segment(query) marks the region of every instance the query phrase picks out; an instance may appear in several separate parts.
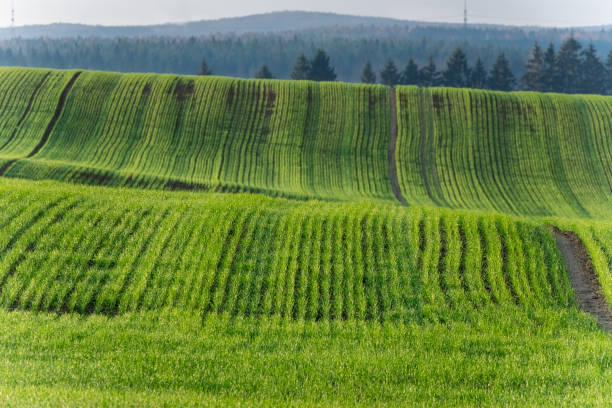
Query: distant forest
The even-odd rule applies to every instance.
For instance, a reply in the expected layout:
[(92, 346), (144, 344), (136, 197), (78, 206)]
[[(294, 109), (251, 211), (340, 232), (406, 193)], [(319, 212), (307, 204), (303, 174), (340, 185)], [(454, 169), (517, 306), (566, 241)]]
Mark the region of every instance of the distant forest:
[(109, 71), (196, 74), (204, 58), (215, 75), (251, 78), (265, 65), (276, 78), (289, 79), (298, 56), (302, 54), (313, 55), (320, 49), (325, 49), (339, 81), (360, 82), (365, 62), (371, 60), (373, 72), (381, 72), (390, 58), (402, 69), (411, 59), (420, 67), (428, 65), (431, 58), (438, 67), (443, 67), (458, 47), (462, 49), (471, 66), (480, 58), (485, 69), (492, 70), (500, 54), (504, 54), (510, 69), (518, 80), (526, 73), (525, 67), (536, 40), (545, 47), (551, 42), (558, 48), (571, 34), (585, 46), (593, 42), (602, 60), (612, 48), (612, 32), (604, 30), (578, 30), (573, 33), (569, 30), (471, 27), (467, 29), (460, 27), (430, 27), (399, 25), (387, 26), (333, 27), (267, 34), (220, 35), (196, 37), (129, 37), (113, 38), (86, 37), (58, 39), (45, 38), (33, 39), (16, 39), (0, 41), (0, 65), (60, 68), (74, 68)]
[(361, 71), (366, 60), (372, 60), (375, 70), (380, 70), (389, 57), (402, 66), (411, 58), (421, 65), (427, 63), (431, 55), (438, 65), (442, 65), (457, 47), (461, 47), (470, 60), (480, 56), (487, 65), (492, 65), (500, 52), (505, 52), (514, 71), (520, 74), (531, 49), (486, 44), (481, 45), (457, 41), (403, 40), (335, 38), (318, 40), (305, 38), (297, 35), (289, 38), (277, 35), (253, 35), (194, 38), (174, 37), (146, 38), (86, 39), (82, 38), (55, 40), (46, 39), (28, 40), (13, 40), (0, 42), (0, 65), (15, 66), (62, 68), (74, 68), (126, 72), (142, 72), (196, 74), (204, 57), (216, 75), (251, 78), (263, 64), (267, 65), (277, 78), (289, 79), (296, 58), (302, 53), (311, 55), (321, 48), (326, 50), (341, 81), (359, 82)]

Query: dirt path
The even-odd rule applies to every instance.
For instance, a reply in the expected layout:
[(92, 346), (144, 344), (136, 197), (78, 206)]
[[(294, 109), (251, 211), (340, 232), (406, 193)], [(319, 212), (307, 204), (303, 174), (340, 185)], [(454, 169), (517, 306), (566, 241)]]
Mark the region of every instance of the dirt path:
[(553, 228), (557, 244), (563, 256), (568, 267), (570, 280), (580, 307), (585, 311), (593, 315), (597, 318), (599, 325), (605, 330), (612, 334), (612, 313), (602, 292), (600, 284), (594, 271), (590, 259), (582, 242), (574, 232), (561, 231), (557, 228)]
[(402, 194), (397, 173), (397, 167), (396, 156), (398, 132), (397, 119), (397, 110), (396, 89), (392, 88), (390, 92), (390, 110), (391, 108), (390, 123), (391, 137), (388, 162), (389, 161), (391, 184), (393, 192), (398, 201), (404, 206), (409, 206)]

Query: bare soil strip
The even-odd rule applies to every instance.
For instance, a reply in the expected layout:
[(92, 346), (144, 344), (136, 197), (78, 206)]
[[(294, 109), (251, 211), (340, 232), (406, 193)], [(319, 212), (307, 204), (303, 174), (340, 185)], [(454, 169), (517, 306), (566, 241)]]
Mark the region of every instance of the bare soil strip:
[(592, 263), (586, 250), (581, 240), (574, 232), (566, 231), (562, 231), (555, 227), (553, 227), (554, 234), (559, 248), (563, 256), (568, 267), (570, 280), (580, 307), (585, 311), (596, 317), (601, 328), (612, 334), (612, 313), (602, 292), (600, 284), (596, 275), (593, 269)]
[(390, 92), (390, 109), (391, 113), (390, 118), (391, 122), (390, 124), (391, 136), (389, 154), (389, 161), (391, 185), (394, 194), (397, 200), (404, 206), (408, 206), (407, 202), (403, 196), (399, 185), (399, 181), (397, 173), (397, 167), (396, 156), (398, 132), (397, 119), (397, 108), (396, 91), (393, 87)]
[(17, 159), (13, 159), (6, 162), (0, 169), (0, 177), (4, 176), (4, 175), (13, 164), (17, 162)]

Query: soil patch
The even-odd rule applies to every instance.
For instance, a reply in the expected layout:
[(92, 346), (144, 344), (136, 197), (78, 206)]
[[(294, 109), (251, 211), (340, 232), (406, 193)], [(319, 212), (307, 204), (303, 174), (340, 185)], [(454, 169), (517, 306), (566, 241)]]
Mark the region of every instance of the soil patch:
[(570, 280), (580, 307), (585, 311), (593, 315), (597, 318), (599, 325), (608, 332), (612, 334), (612, 313), (604, 296), (599, 282), (594, 270), (589, 256), (581, 240), (574, 232), (566, 231), (562, 231), (555, 227), (553, 227), (554, 234), (559, 248), (563, 256), (568, 267)]
[(393, 192), (397, 200), (404, 206), (408, 206), (408, 204), (403, 196), (399, 185), (399, 181), (397, 173), (397, 167), (396, 156), (398, 132), (397, 119), (397, 108), (396, 91), (393, 87), (390, 92), (390, 107), (391, 113), (390, 117), (391, 121), (390, 125), (391, 135), (389, 154), (389, 161), (391, 184)]

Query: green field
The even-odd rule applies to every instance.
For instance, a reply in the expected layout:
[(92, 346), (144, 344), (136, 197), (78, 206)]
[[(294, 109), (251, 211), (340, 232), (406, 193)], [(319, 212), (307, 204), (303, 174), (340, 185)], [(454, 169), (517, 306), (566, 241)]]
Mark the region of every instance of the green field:
[[(34, 179), (49, 179), (99, 185), (162, 189), (260, 192), (297, 198), (321, 198), (337, 200), (392, 199), (388, 174), (389, 116), (389, 90), (381, 86), (355, 86), (337, 83), (321, 84), (304, 82), (250, 81), (225, 78), (203, 79), (192, 77), (84, 72), (52, 72), (37, 70), (0, 68), (0, 91), (8, 96), (0, 104), (0, 160), (17, 160), (4, 170), (4, 176)], [(65, 99), (60, 98), (70, 80), (74, 80)], [(55, 116), (56, 120), (51, 128), (46, 126)]]
[(398, 176), (404, 197), (411, 205), (431, 205), (454, 208), (469, 208), (532, 216), (554, 215), (567, 217), (612, 219), (612, 155), (611, 130), (612, 98), (599, 96), (575, 96), (526, 92), (510, 93), (445, 88), (421, 89), (414, 87), (403, 87), (398, 90)]
[[(578, 234), (606, 298), (612, 303), (612, 98), (525, 93), (506, 93), (438, 88), (428, 89), (322, 83), (0, 68), (0, 406), (609, 406), (612, 402), (612, 343), (595, 318), (581, 310), (551, 226)], [(397, 104), (397, 147), (393, 148), (395, 100)]]

